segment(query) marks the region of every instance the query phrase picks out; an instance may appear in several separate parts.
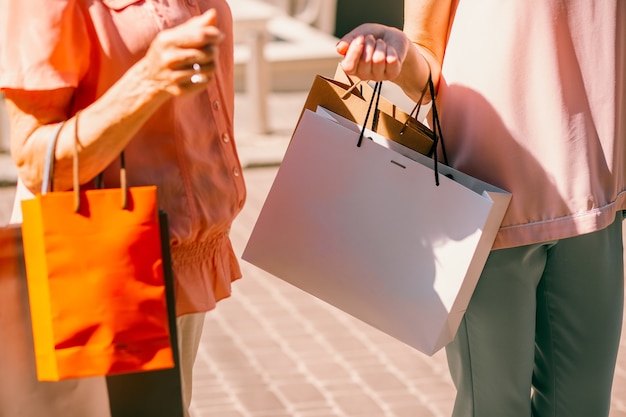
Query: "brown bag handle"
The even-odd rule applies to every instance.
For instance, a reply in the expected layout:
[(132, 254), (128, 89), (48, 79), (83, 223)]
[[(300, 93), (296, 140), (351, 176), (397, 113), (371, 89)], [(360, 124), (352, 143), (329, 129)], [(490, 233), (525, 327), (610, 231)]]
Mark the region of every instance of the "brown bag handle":
[[(41, 194), (45, 195), (48, 191), (53, 192), (54, 168), (55, 153), (56, 145), (60, 132), (67, 121), (61, 121), (54, 131), (51, 139), (48, 144), (44, 167)], [(80, 187), (79, 178), (78, 139), (78, 122), (80, 111), (75, 114), (73, 158), (73, 173), (74, 211), (79, 213), (80, 207)], [(122, 194), (121, 201), (121, 205), (122, 209), (128, 209), (128, 188), (126, 179), (125, 158), (123, 150), (120, 156), (120, 186)]]
[[(432, 105), (431, 105), (433, 121), (432, 131), (433, 131), (435, 142), (433, 146), (435, 150), (434, 154), (436, 159), (436, 154), (437, 142), (440, 142), (444, 164), (449, 165), (448, 159), (441, 129), (438, 111), (436, 105), (436, 95), (432, 78), (432, 70), (429, 61), (425, 58), (429, 73), (427, 82), (422, 91), (420, 98), (413, 109), (411, 111), (410, 116), (417, 120), (418, 115), (424, 98), (427, 91), (430, 93)], [(407, 119), (400, 134), (403, 134), (404, 129), (408, 126), (409, 119)]]
[[(430, 91), (432, 101), (433, 133), (433, 158), (435, 181), (436, 186), (440, 185), (439, 179), (438, 158), (437, 149), (440, 145), (444, 161), (444, 164), (448, 165), (448, 160), (439, 119), (439, 114), (436, 106), (435, 97), (435, 91), (429, 64), (427, 62), (429, 69), (429, 74), (427, 83), (422, 91), (422, 95), (409, 116), (417, 118), (417, 111), (427, 90)], [(375, 125), (378, 109), (378, 103), (380, 98), (382, 86), (382, 82), (376, 82), (373, 89), (373, 94), (369, 103), (368, 108), (362, 128), (357, 143), (357, 147), (361, 146), (371, 111), (374, 111), (372, 126), (372, 130), (375, 130)], [(408, 119), (404, 126), (408, 126)], [(352, 90), (357, 84), (351, 87)]]

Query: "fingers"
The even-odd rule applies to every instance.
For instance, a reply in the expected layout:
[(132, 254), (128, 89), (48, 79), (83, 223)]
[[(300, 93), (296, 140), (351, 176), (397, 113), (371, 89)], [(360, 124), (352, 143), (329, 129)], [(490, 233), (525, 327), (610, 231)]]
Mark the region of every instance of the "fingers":
[(407, 43), (406, 37), (399, 30), (375, 24), (366, 24), (361, 26), (349, 33), (340, 40), (336, 47), (337, 52), (344, 57), (341, 63), (342, 68), (349, 74), (355, 75), (361, 79), (375, 81), (392, 80), (400, 75), (403, 57), (406, 55)]
[(337, 51), (340, 55), (345, 55), (348, 49), (352, 42), (369, 34), (371, 34), (376, 37), (381, 37), (384, 31), (384, 27), (379, 24), (367, 23), (359, 26), (343, 36), (341, 40), (337, 43), (336, 47)]
[(166, 46), (182, 48), (202, 48), (208, 45), (214, 45), (218, 44), (223, 40), (225, 36), (215, 25), (208, 23), (216, 19), (209, 19), (205, 12), (205, 14), (191, 19), (183, 24), (161, 32), (158, 37), (162, 43)]
[(191, 64), (172, 72), (172, 76), (177, 85), (181, 87), (182, 91), (194, 91), (205, 87), (214, 77), (216, 65), (216, 56), (214, 52), (210, 60), (205, 60), (199, 58)]
[(353, 40), (349, 43), (346, 43), (345, 48), (344, 58), (341, 64), (343, 68), (347, 73), (351, 74), (357, 72), (360, 61), (365, 49), (365, 40), (363, 36), (359, 36)]
[(219, 55), (219, 45), (225, 36), (215, 25), (217, 16), (215, 10), (209, 10), (203, 14), (193, 18), (178, 26), (160, 32), (152, 43), (144, 58), (149, 69), (149, 77), (157, 82), (161, 89), (165, 90), (174, 95), (178, 95), (204, 87), (211, 81), (214, 75)]
[(204, 84), (208, 83), (209, 79), (209, 78), (206, 74), (202, 72), (202, 68), (200, 64), (196, 63), (192, 65), (192, 69), (194, 70), (194, 74), (191, 75), (189, 81), (193, 84)]
[(215, 62), (213, 61), (211, 62), (202, 64), (198, 62), (193, 64), (191, 68), (192, 73), (188, 74), (188, 79), (191, 84), (199, 85), (203, 85), (207, 84), (212, 80), (215, 70)]
[(198, 63), (205, 69), (214, 69), (219, 53), (219, 47), (216, 45), (205, 45), (204, 47), (198, 48), (185, 48), (175, 49), (169, 56), (168, 63), (168, 67), (173, 70), (180, 70), (191, 69), (194, 64)]
[(398, 55), (394, 48), (389, 46), (383, 39), (377, 39), (371, 35), (356, 37), (346, 48), (344, 58), (341, 63), (343, 69), (349, 74), (355, 75), (361, 79), (366, 80), (380, 81), (395, 78), (399, 72), (396, 68), (398, 64)]
[(208, 74), (214, 70), (219, 48), (219, 43), (224, 39), (224, 34), (214, 25), (217, 17), (215, 9), (211, 9), (201, 15), (193, 18), (176, 28), (172, 29), (171, 33), (174, 50), (178, 56), (171, 61), (170, 66), (173, 69), (189, 69), (195, 64), (200, 64), (203, 73)]
[(213, 26), (216, 24), (217, 20), (217, 13), (216, 9), (212, 8), (211, 8), (195, 19), (197, 19), (207, 26)]
[(370, 63), (371, 61), (371, 71), (374, 76), (374, 80), (379, 81), (384, 79), (386, 74), (387, 48), (386, 44), (380, 39), (376, 39), (378, 40), (373, 40), (372, 53)]

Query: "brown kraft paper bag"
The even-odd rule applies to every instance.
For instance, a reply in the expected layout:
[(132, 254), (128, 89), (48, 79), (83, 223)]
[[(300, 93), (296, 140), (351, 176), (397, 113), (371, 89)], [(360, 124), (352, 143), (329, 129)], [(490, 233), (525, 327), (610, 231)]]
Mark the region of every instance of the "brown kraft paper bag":
[[(363, 124), (373, 95), (373, 88), (368, 84), (346, 74), (339, 67), (333, 79), (317, 75), (314, 80), (302, 110), (310, 110), (315, 112), (318, 106), (325, 108), (357, 124)], [(368, 124), (367, 128), (391, 140), (409, 148), (423, 155), (430, 156), (434, 148), (434, 134), (431, 129), (420, 122), (412, 115), (406, 113), (388, 100), (381, 96), (378, 100), (377, 107), (374, 117), (369, 116), (372, 124)]]

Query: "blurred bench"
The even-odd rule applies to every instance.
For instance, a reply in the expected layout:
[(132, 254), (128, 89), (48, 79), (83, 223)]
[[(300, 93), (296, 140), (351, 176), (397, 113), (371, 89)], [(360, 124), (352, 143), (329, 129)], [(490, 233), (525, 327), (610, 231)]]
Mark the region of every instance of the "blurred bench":
[[(237, 91), (245, 91), (251, 101), (251, 126), (258, 133), (268, 133), (267, 97), (270, 91), (306, 91), (317, 74), (332, 76), (339, 61), (339, 56), (335, 53), (336, 37), (315, 25), (325, 25), (327, 30), (334, 25), (334, 15), (327, 6), (336, 4), (336, 0), (229, 0), (234, 21), (235, 57), (235, 87)], [(322, 19), (318, 18), (323, 14), (327, 17)]]

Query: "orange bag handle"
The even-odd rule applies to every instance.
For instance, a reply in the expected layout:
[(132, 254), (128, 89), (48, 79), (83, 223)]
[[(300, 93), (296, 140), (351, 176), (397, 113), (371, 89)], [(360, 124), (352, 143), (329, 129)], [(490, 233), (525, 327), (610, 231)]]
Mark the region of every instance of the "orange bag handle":
[[(53, 133), (53, 135), (47, 147), (42, 184), (41, 194), (45, 195), (48, 191), (53, 192), (54, 166), (55, 153), (56, 145), (60, 132), (67, 121), (61, 121)], [(73, 160), (73, 187), (75, 204), (74, 211), (79, 213), (80, 209), (80, 193), (78, 147), (78, 120), (80, 111), (75, 114)], [(120, 186), (122, 194), (121, 203), (122, 209), (128, 209), (128, 187), (126, 179), (125, 157), (123, 151), (120, 155)]]

